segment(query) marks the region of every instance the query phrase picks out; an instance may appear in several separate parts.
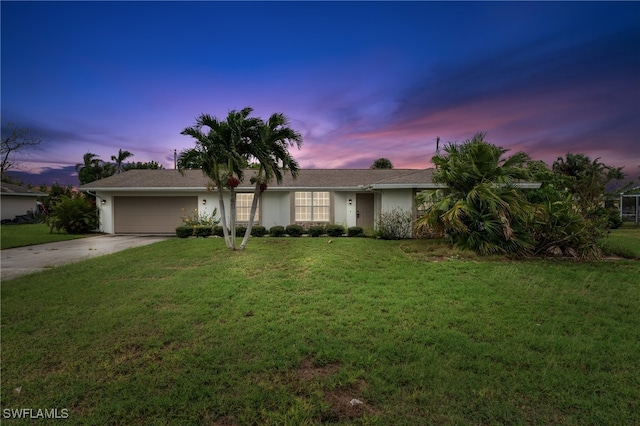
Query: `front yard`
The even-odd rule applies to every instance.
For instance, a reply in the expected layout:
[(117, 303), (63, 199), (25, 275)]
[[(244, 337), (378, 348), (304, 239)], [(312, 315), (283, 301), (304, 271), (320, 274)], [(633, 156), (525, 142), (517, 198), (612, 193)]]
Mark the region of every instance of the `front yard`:
[(22, 224), (18, 225), (14, 224), (0, 225), (0, 249), (19, 247), (52, 242), (69, 240), (86, 237), (94, 234), (73, 235), (65, 232), (50, 232), (49, 225), (42, 224)]
[(295, 238), (252, 239), (245, 252), (229, 253), (221, 239), (173, 239), (6, 282), (2, 286), (2, 411), (24, 407), (68, 410), (67, 424), (201, 424), (214, 425), (293, 424), (463, 425), (492, 424), (640, 424), (640, 317), (638, 313), (640, 261), (626, 260), (579, 263), (573, 261), (484, 259), (451, 250), (434, 241), (386, 241), (352, 238)]

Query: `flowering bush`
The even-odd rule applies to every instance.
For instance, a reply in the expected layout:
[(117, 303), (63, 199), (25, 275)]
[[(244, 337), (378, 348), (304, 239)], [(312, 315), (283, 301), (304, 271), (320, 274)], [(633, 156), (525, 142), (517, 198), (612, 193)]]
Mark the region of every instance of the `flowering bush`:
[(213, 229), (220, 221), (214, 218), (217, 213), (217, 209), (214, 208), (213, 212), (209, 215), (205, 213), (198, 213), (198, 209), (196, 207), (189, 215), (181, 217), (182, 225), (176, 228), (176, 235), (181, 238), (186, 238), (190, 236), (205, 237), (211, 236), (213, 232)]
[[(214, 208), (213, 212), (209, 216), (205, 213), (198, 213), (198, 209), (196, 207), (189, 215), (181, 217), (182, 222), (183, 226), (205, 226), (212, 227), (218, 225), (219, 221), (215, 217), (217, 213), (217, 209)], [(181, 210), (184, 211), (184, 209)]]

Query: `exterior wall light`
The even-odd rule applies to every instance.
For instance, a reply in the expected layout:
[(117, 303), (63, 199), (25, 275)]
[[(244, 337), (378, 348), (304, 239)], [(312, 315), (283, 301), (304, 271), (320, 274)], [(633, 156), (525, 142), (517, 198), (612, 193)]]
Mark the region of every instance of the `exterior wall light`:
[(101, 205), (106, 205), (107, 201), (106, 199), (102, 199), (101, 201)]
[(351, 205), (352, 205), (353, 202), (351, 198), (349, 199), (348, 200), (348, 204)]
[(202, 201), (202, 205), (206, 205), (207, 201), (208, 200), (204, 199)]

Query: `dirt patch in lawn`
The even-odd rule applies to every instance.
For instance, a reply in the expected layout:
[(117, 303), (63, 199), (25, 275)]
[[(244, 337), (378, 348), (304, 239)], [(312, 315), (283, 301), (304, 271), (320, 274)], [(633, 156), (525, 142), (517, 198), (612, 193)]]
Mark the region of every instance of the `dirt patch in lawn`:
[[(362, 393), (369, 386), (365, 380), (360, 380), (355, 383), (342, 387), (327, 389), (323, 389), (323, 399), (329, 408), (323, 412), (319, 420), (324, 423), (341, 422), (363, 417), (368, 414), (375, 414), (377, 411), (362, 397)], [(318, 381), (329, 379), (340, 371), (341, 365), (336, 363), (319, 366), (314, 365), (310, 360), (305, 360), (301, 366), (296, 370), (296, 375), (298, 382), (296, 387), (304, 387), (305, 382)]]

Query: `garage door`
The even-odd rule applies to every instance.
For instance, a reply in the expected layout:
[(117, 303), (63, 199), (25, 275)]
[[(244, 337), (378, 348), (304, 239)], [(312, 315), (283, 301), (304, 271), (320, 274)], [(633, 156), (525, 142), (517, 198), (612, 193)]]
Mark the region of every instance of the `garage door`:
[(174, 233), (176, 227), (181, 224), (181, 218), (197, 208), (197, 196), (191, 197), (114, 197), (114, 221), (115, 233)]

